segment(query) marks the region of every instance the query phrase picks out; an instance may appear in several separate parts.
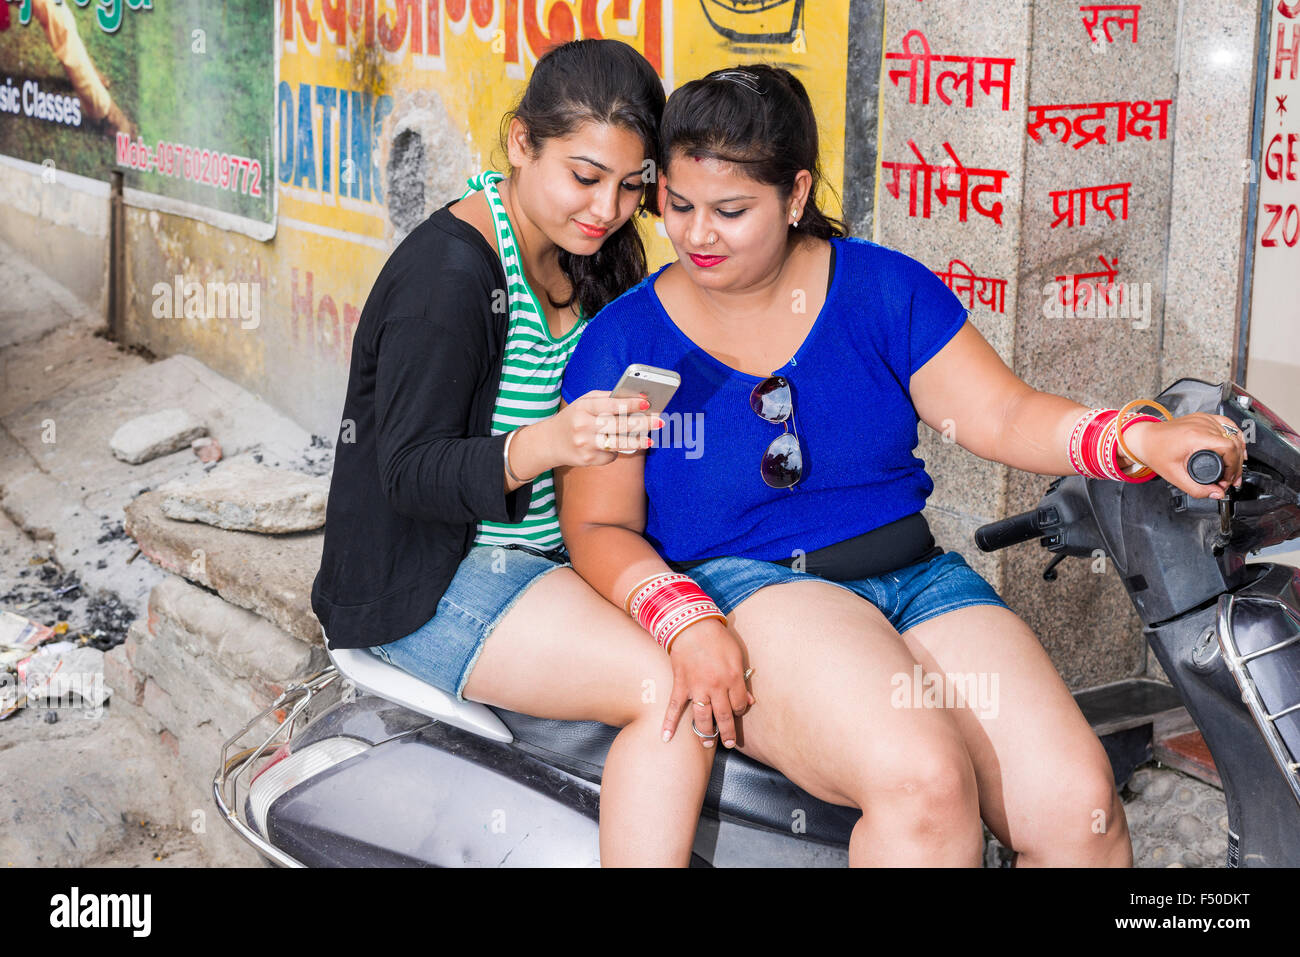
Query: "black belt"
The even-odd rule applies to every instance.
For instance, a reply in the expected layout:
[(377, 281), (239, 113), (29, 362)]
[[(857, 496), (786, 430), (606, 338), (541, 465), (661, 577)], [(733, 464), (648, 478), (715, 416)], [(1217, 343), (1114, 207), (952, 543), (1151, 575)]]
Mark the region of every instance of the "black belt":
[[(792, 569), (796, 562), (801, 562), (803, 571), (833, 581), (851, 581), (885, 574), (944, 554), (944, 549), (937, 546), (922, 513), (918, 512), (879, 527), (861, 535), (795, 557), (772, 562)], [(666, 562), (674, 571), (685, 572), (713, 559), (702, 559), (688, 562)]]
[(504, 548), (522, 550), (557, 563), (562, 563), (568, 561), (566, 547), (562, 544), (551, 549), (544, 551), (531, 546), (517, 543), (511, 543), (498, 546)]

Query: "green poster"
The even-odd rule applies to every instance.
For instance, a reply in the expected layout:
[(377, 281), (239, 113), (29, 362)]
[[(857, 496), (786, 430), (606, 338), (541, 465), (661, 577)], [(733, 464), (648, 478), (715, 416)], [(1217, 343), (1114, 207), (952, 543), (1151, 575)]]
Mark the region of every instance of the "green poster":
[(220, 223), (267, 239), (274, 231), (276, 181), (273, 154), (276, 4), (269, 0), (0, 0), (0, 155), (105, 181), (113, 169), (123, 171), (125, 187), (159, 199), (156, 207)]

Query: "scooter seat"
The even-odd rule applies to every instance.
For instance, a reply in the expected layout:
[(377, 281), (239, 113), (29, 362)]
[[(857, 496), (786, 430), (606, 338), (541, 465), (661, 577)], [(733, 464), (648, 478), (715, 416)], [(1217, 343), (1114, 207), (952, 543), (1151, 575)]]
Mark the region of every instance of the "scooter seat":
[[(337, 669), (359, 689), (454, 726), (494, 740), (509, 742), (553, 765), (594, 781), (600, 778), (606, 754), (619, 729), (597, 722), (544, 719), (468, 701), (460, 701), (362, 649), (328, 649), (328, 654)], [(860, 812), (855, 809), (828, 804), (800, 789), (779, 772), (739, 752), (723, 748), (715, 759), (704, 808), (749, 824), (827, 844), (845, 845)]]
[(393, 702), (411, 710), (493, 740), (509, 742), (512, 736), (487, 706), (476, 702), (458, 701), (447, 693), (384, 661), (365, 649), (329, 649), (327, 644), (327, 653), (337, 670), (358, 689)]
[[(715, 759), (704, 808), (750, 824), (828, 844), (845, 845), (861, 811), (831, 804), (813, 797), (776, 770), (732, 749), (721, 748)], [(496, 707), (491, 708), (515, 737), (515, 744), (548, 762), (586, 777), (599, 779), (608, 750), (619, 729), (595, 721), (562, 721), (537, 718)]]

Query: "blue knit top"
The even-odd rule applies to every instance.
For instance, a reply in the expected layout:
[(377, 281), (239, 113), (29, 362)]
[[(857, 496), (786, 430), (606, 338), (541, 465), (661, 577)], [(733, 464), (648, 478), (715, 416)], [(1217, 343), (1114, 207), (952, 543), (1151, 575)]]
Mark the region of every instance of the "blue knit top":
[(803, 478), (790, 489), (771, 489), (760, 475), (760, 459), (784, 426), (764, 420), (750, 406), (749, 395), (762, 379), (733, 369), (697, 346), (671, 321), (653, 288), (666, 265), (624, 293), (589, 321), (567, 367), (561, 394), (569, 404), (590, 390), (611, 390), (629, 363), (641, 363), (677, 371), (682, 384), (662, 414), (666, 427), (655, 434), (655, 447), (646, 452), (647, 538), (665, 560), (684, 562), (725, 555), (777, 561), (842, 541), (921, 510), (934, 485), (914, 451), (918, 443), (918, 418), (908, 391), (910, 377), (952, 339), (967, 319), (967, 308), (927, 266), (893, 249), (859, 238), (834, 239), (835, 267), (825, 303), (801, 346), (785, 365), (770, 371), (790, 381), (794, 397), (793, 427), (802, 447)]

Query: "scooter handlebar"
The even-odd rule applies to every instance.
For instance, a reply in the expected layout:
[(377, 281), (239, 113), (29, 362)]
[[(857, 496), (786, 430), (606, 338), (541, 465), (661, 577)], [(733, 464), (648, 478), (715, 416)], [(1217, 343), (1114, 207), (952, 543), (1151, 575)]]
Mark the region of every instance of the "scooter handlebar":
[(1042, 527), (1039, 520), (1038, 508), (1026, 512), (984, 525), (977, 529), (975, 533), (976, 544), (982, 551), (990, 552), (1038, 537)]
[(1218, 482), (1223, 476), (1225, 469), (1223, 459), (1217, 452), (1207, 449), (1203, 449), (1192, 453), (1189, 457), (1185, 466), (1189, 475), (1199, 484), (1208, 485)]
[[(982, 551), (990, 552), (1039, 537), (1044, 527), (1038, 508), (984, 525), (977, 529), (974, 536), (977, 545)], [(1192, 453), (1185, 464), (1188, 474), (1200, 484), (1209, 485), (1218, 482), (1226, 471), (1222, 457), (1215, 450), (1203, 449)]]

